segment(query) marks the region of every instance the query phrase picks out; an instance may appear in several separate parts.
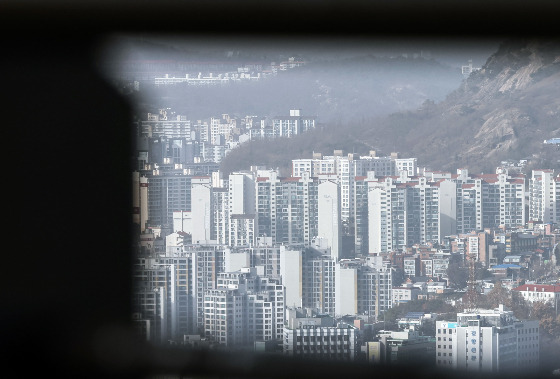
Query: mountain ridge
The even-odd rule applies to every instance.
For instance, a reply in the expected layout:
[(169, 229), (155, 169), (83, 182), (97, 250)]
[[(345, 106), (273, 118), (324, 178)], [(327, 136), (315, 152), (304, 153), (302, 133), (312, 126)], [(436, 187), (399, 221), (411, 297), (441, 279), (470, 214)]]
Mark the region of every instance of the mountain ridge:
[[(480, 69), (474, 72), (455, 90), (439, 103), (427, 100), (415, 111), (398, 112), (382, 118), (370, 118), (348, 125), (335, 124), (325, 125), (321, 131), (289, 141), (270, 141), (267, 149), (259, 147), (255, 144), (234, 149), (221, 166), (227, 171), (241, 168), (241, 162), (251, 162), (243, 152), (252, 149), (253, 157), (257, 157), (255, 151), (263, 151), (258, 160), (274, 166), (283, 166), (289, 160), (285, 157), (275, 162), (269, 155), (282, 156), (276, 149), (282, 149), (288, 154), (310, 157), (313, 151), (331, 152), (328, 148), (343, 149), (349, 152), (367, 153), (369, 148), (386, 154), (397, 150), (403, 156), (410, 156), (419, 158), (419, 165), (441, 170), (453, 170), (459, 167), (465, 167), (472, 171), (492, 171), (502, 160), (511, 159), (516, 160), (527, 159), (531, 162), (527, 167), (559, 168), (558, 151), (555, 147), (543, 145), (543, 140), (560, 136), (560, 42), (555, 40), (505, 41)], [(290, 144), (297, 146), (305, 144), (305, 148), (291, 148)], [(338, 140), (339, 146), (332, 146)]]

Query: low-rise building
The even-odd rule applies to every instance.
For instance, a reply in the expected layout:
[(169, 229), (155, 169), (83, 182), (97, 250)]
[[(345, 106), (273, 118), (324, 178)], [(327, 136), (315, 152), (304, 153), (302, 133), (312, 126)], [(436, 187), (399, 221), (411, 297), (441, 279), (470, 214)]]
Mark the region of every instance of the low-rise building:
[(354, 326), (343, 322), (336, 323), (332, 317), (327, 315), (317, 315), (303, 309), (287, 308), (287, 321), (284, 328), (283, 351), (285, 355), (294, 356), (320, 358), (331, 360), (337, 360), (354, 361), (358, 352), (357, 345), (357, 333), (358, 329)]
[(422, 336), (416, 331), (409, 330), (403, 331), (387, 331), (381, 330), (374, 341), (369, 341), (363, 346), (368, 362), (376, 364), (378, 363), (385, 364), (404, 364), (423, 363), (434, 356), (435, 352), (435, 342), (434, 337)]
[(529, 302), (533, 302), (538, 301), (550, 303), (556, 306), (560, 298), (560, 285), (529, 284), (525, 284), (512, 289), (522, 295), (525, 300)]

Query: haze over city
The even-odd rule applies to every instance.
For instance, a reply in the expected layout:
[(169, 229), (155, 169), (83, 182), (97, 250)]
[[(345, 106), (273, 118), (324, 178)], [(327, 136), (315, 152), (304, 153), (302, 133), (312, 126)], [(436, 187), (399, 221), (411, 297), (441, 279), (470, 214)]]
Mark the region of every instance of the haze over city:
[[(382, 365), (413, 364), (490, 373), (541, 371), (551, 373), (555, 366), (549, 351), (558, 345), (558, 220), (560, 216), (558, 158), (559, 128), (541, 122), (536, 113), (557, 106), (547, 102), (548, 88), (557, 88), (556, 50), (539, 41), (420, 40), (314, 41), (235, 42), (224, 40), (193, 41), (174, 37), (126, 37), (109, 46), (105, 53), (105, 76), (135, 104), (133, 174), (133, 217), (137, 255), (134, 264), (134, 318), (143, 339), (158, 344), (202, 347), (227, 351), (247, 351)], [(470, 121), (472, 147), (477, 139), (497, 137), (480, 156), (458, 156), (444, 131), (455, 123), (466, 125), (468, 114), (479, 114), (483, 121)], [(503, 100), (504, 93), (518, 99), (538, 87), (541, 101), (518, 111)], [(530, 143), (524, 139), (520, 111), (545, 138)], [(486, 100), (504, 108), (504, 115), (491, 114), (478, 99), (483, 92)], [(466, 352), (462, 354), (457, 346), (474, 335), (485, 337)], [(416, 157), (411, 154), (430, 143), (442, 149)], [(446, 119), (422, 134), (421, 120)], [(409, 139), (412, 129), (415, 136), (410, 151), (395, 141)], [(499, 132), (490, 123), (492, 117), (501, 119)]]

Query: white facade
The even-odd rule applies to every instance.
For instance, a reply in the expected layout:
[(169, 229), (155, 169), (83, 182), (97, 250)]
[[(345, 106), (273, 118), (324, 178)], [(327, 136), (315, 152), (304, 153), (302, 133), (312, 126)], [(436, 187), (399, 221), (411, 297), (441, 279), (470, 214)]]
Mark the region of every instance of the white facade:
[(384, 188), (372, 188), (368, 190), (368, 235), (369, 239), (368, 244), (370, 254), (376, 254), (393, 250), (392, 239), (388, 237), (392, 234), (392, 226), (390, 221), (391, 213), (391, 209), (390, 196)]
[(551, 304), (556, 308), (560, 299), (560, 285), (527, 284), (523, 285), (515, 288), (513, 290), (521, 294), (525, 300), (532, 303), (538, 301)]
[(192, 219), (191, 212), (183, 211), (174, 211), (173, 214), (173, 233), (181, 232), (188, 233), (192, 235), (193, 229), (193, 224)]
[(141, 121), (141, 130), (142, 136), (149, 137), (159, 137), (163, 136), (171, 138), (183, 138), (190, 140), (192, 135), (191, 132), (191, 124), (189, 120), (183, 119), (179, 116), (174, 120), (161, 119), (161, 117), (156, 120)]
[(514, 319), (512, 311), (507, 311), (502, 306), (497, 310), (479, 310), (468, 313), (458, 313), (456, 322), (436, 321), (436, 362), (437, 366), (476, 372), (531, 372), (539, 368), (539, 321), (521, 321)]
[(275, 280), (258, 277), (254, 268), (247, 268), (236, 272), (222, 273), (218, 275), (216, 289), (206, 291), (204, 298), (204, 333), (206, 337), (227, 347), (236, 347), (251, 346), (258, 341), (280, 340), (282, 336), (285, 317), (284, 308), (284, 287)]
[(304, 172), (302, 177), (279, 178), (276, 171), (270, 171), (264, 176), (260, 176), (256, 179), (257, 193), (255, 200), (258, 218), (258, 237), (271, 237), (274, 244), (281, 244), (294, 245), (299, 244), (309, 246), (317, 233), (318, 222), (317, 217), (317, 201), (318, 181), (310, 177), (308, 173)]
[(416, 175), (417, 167), (417, 158), (399, 158), (395, 159), (395, 164), (396, 172), (397, 174), (401, 172), (406, 172), (407, 176), (411, 177)]
[(369, 253), (374, 254), (398, 249), (402, 250), (416, 243), (424, 244), (430, 242), (438, 242), (440, 238), (439, 187), (427, 181), (425, 177), (411, 178), (402, 175), (398, 178), (385, 178), (379, 181), (368, 181), (368, 209)]
[(318, 187), (318, 237), (323, 238), (327, 241), (327, 245), (330, 249), (332, 258), (337, 261), (340, 257), (341, 237), (340, 214), (339, 202), (340, 192), (340, 188), (338, 184), (330, 181), (322, 182)]
[(292, 161), (292, 176), (300, 176), (303, 172), (307, 172), (313, 177), (318, 177), (334, 175), (336, 181), (340, 186), (340, 196), (341, 218), (344, 222), (355, 217), (354, 198), (354, 189), (356, 177), (368, 175), (368, 172), (375, 172), (375, 176), (389, 176), (397, 174), (397, 166), (396, 162), (399, 161), (399, 167), (405, 172), (404, 176), (413, 175), (416, 171), (416, 158), (399, 159), (394, 156), (388, 157), (376, 157), (373, 151), (369, 156), (358, 156), (354, 154), (343, 155), (342, 150), (336, 150), (333, 156), (320, 156), (309, 159), (297, 159)]
[(418, 300), (418, 294), (420, 293), (420, 289), (412, 287), (392, 287), (392, 300), (394, 306), (414, 300)]
[(303, 269), (302, 254), (301, 250), (286, 248), (285, 246), (281, 246), (280, 262), (282, 282), (285, 287), (285, 300), (286, 306), (295, 307), (302, 307), (303, 291), (302, 287), (303, 283)]
[(233, 173), (229, 175), (228, 195), (229, 197), (229, 211), (230, 215), (239, 214), (255, 214), (255, 181), (253, 173), (247, 172), (242, 172), (238, 173)]
[(534, 170), (529, 181), (529, 221), (541, 221), (544, 223), (560, 223), (560, 175), (554, 176), (554, 170)]
[(335, 316), (354, 315), (358, 314), (358, 275), (357, 268), (353, 267), (345, 267), (340, 264), (337, 264), (335, 270)]
[(328, 255), (317, 255), (308, 251), (304, 251), (303, 260), (302, 285), (302, 307), (313, 309), (320, 313), (334, 315), (335, 313), (335, 261)]
[(191, 180), (191, 208), (192, 230), (192, 239), (193, 243), (201, 243), (198, 241), (207, 241), (211, 240), (211, 232), (212, 226), (211, 194), (212, 190), (210, 177), (202, 178), (193, 177)]
[(457, 183), (451, 180), (445, 179), (439, 183), (439, 194), (440, 222), (440, 237), (442, 238), (457, 233)]
[(251, 262), (250, 251), (245, 249), (238, 249), (226, 248), (224, 252), (224, 268), (226, 272), (233, 272), (238, 271), (244, 268), (251, 267)]

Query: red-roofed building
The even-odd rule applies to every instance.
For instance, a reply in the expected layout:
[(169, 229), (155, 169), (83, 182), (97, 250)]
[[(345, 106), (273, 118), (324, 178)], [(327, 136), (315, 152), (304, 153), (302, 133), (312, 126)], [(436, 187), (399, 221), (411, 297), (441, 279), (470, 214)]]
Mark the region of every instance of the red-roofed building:
[(531, 284), (525, 284), (512, 289), (522, 295), (526, 301), (531, 302), (539, 301), (544, 302), (550, 302), (555, 306), (560, 298), (560, 285)]

